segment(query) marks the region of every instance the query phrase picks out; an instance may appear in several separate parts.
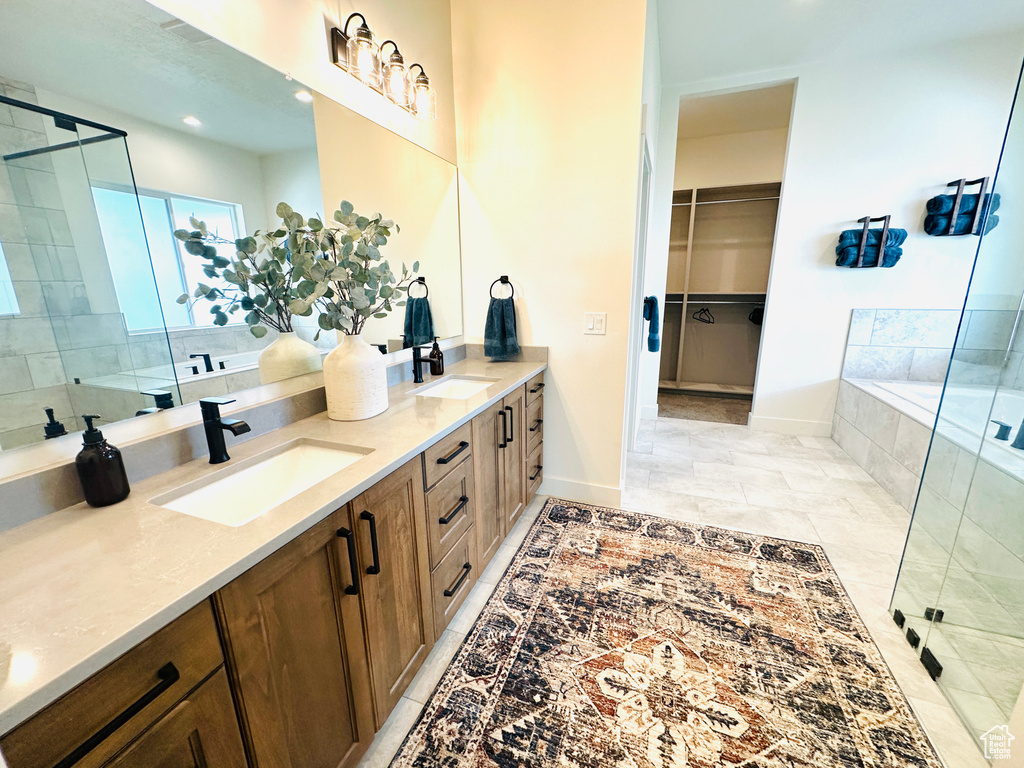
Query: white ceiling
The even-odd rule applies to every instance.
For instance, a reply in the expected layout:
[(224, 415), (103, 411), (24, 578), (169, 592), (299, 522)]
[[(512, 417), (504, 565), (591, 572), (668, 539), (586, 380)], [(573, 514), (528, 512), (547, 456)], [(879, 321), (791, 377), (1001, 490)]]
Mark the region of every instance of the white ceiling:
[(771, 87), (711, 96), (688, 98), (680, 100), (678, 131), (679, 140), (727, 134), (783, 128), (788, 127), (792, 105), (793, 87), (791, 83)]
[[(303, 87), (280, 73), (218, 41), (201, 36), (206, 42), (191, 42), (159, 25), (175, 19), (143, 0), (0, 0), (0, 75), (104, 106), (178, 130), (260, 153), (316, 146), (311, 104), (298, 103), (293, 93)], [(180, 122), (185, 115), (196, 115), (204, 124), (198, 129), (189, 128)]]
[(663, 85), (670, 85), (828, 59), (861, 57), (877, 52), (936, 43), (1024, 27), (1024, 0), (657, 0)]

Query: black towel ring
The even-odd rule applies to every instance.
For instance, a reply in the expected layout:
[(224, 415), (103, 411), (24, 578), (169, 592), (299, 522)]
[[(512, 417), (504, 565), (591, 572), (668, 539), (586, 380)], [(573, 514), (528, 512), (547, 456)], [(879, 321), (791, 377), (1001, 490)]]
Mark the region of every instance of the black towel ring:
[(514, 287), (507, 276), (501, 276), (499, 279), (494, 281), (491, 285), (489, 291), (491, 298), (496, 298), (493, 294), (493, 290), (494, 286), (500, 283), (504, 285), (508, 285), (511, 290), (511, 296), (507, 298), (514, 298)]
[(420, 284), (425, 288), (425, 293), (423, 297), (415, 297), (418, 298), (425, 298), (429, 297), (429, 289), (426, 283), (425, 277), (421, 276), (415, 279), (410, 283), (408, 291), (409, 297), (412, 298), (411, 293), (412, 286), (416, 284)]

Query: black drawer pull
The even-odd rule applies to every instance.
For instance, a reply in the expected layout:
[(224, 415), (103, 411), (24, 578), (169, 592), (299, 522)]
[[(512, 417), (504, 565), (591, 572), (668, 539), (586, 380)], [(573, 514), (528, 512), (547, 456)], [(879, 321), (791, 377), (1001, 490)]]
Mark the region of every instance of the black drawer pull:
[(502, 449), (506, 448), (508, 443), (507, 434), (507, 415), (504, 409), (498, 411), (498, 415), (502, 418), (501, 437), (501, 441), (498, 446), (498, 448)]
[(435, 462), (440, 465), (445, 465), (449, 463), (465, 450), (469, 447), (470, 443), (466, 441), (460, 441), (459, 447), (446, 457), (438, 458)]
[(543, 422), (543, 419), (537, 419), (534, 426), (530, 428), (529, 429), (530, 433), (535, 432), (539, 429)]
[(509, 433), (506, 439), (507, 444), (510, 444), (514, 442), (514, 411), (512, 406), (505, 406), (504, 410), (508, 412), (508, 423)]
[(358, 570), (355, 539), (354, 532), (344, 527), (338, 529), (337, 533), (338, 537), (345, 538), (347, 543), (348, 554), (351, 578), (352, 583), (344, 588), (344, 593), (350, 595), (359, 595), (358, 580), (359, 577)]
[(543, 382), (539, 383), (533, 388), (529, 390), (529, 394), (535, 394), (541, 391), (545, 386)]
[(376, 575), (380, 573), (380, 564), (375, 516), (370, 512), (365, 510), (360, 515), (361, 519), (369, 521), (373, 564), (367, 567), (366, 572), (371, 575)]
[(445, 589), (443, 593), (444, 597), (451, 597), (458, 591), (462, 584), (468, 576), (473, 566), (467, 561), (463, 566), (461, 575), (450, 589)]
[(541, 474), (542, 470), (542, 466), (540, 465), (536, 465), (536, 470), (537, 470), (533, 475), (529, 477), (529, 480), (532, 481), (534, 480)]
[(464, 495), (460, 497), (458, 505), (451, 511), (447, 517), (443, 517), (438, 520), (439, 524), (445, 525), (449, 524), (460, 511), (468, 504), (469, 497)]
[(159, 669), (156, 674), (160, 681), (156, 685), (105, 725), (87, 740), (56, 764), (55, 768), (69, 768), (78, 762), (116, 731), (161, 695), (180, 679), (180, 675), (174, 664), (170, 662)]

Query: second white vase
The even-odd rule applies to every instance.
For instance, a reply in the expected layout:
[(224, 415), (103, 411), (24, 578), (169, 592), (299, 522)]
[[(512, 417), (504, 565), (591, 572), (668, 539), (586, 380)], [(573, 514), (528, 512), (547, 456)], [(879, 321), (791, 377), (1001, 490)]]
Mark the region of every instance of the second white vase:
[(295, 332), (283, 332), (259, 354), (258, 361), (261, 384), (267, 384), (320, 370), (322, 366), (321, 352), (315, 346), (303, 340)]
[(367, 419), (385, 411), (388, 407), (386, 360), (378, 348), (369, 344), (359, 335), (347, 335), (339, 333), (340, 343), (326, 357), (323, 364), (328, 416), (331, 420), (348, 421)]

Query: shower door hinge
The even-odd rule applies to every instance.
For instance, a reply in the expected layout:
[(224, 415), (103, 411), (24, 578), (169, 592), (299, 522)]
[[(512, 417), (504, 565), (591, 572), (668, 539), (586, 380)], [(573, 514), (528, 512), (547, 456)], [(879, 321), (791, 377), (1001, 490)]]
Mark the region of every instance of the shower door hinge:
[(908, 628), (906, 634), (906, 638), (909, 644), (915, 649), (919, 646), (920, 642), (920, 637), (916, 631), (912, 628)]
[(938, 679), (942, 673), (943, 667), (932, 653), (928, 647), (924, 647), (921, 653), (920, 660), (925, 667), (933, 681)]
[(927, 621), (932, 621), (938, 623), (943, 621), (944, 614), (944, 610), (929, 607), (925, 610), (924, 617)]

